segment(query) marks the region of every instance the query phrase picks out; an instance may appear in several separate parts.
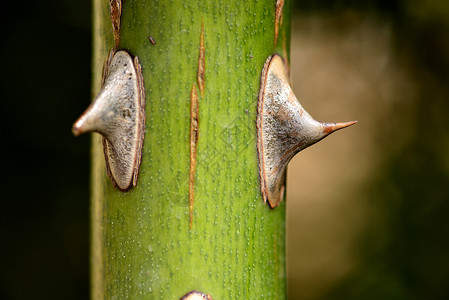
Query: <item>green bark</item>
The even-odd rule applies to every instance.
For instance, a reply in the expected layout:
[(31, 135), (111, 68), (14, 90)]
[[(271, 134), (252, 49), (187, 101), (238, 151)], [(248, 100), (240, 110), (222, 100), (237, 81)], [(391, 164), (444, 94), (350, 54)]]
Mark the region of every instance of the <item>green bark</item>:
[[(266, 58), (275, 52), (288, 56), (290, 29), (289, 1), (284, 5), (282, 22), (276, 49), (274, 45), (275, 1), (206, 1), (202, 3), (190, 3), (196, 1), (145, 1), (127, 0), (123, 2), (119, 48), (139, 57), (146, 88), (146, 131), (142, 159), (137, 186), (128, 192), (122, 192), (113, 187), (106, 174), (100, 136), (94, 134), (92, 152), (92, 251), (91, 255), (92, 275), (92, 298), (97, 299), (177, 299), (193, 289), (210, 295), (215, 299), (281, 299), (286, 297), (285, 242), (285, 200), (274, 210), (262, 201), (258, 172), (256, 118), (260, 76)], [(102, 67), (108, 53), (114, 44), (109, 13), (109, 1), (94, 0), (93, 95), (100, 89)], [(192, 85), (198, 90), (199, 122), (192, 229), (189, 228), (190, 114), (190, 96)], [(205, 66), (205, 90), (202, 96), (198, 87), (197, 76), (201, 29), (204, 23)], [(155, 46), (147, 39), (150, 34), (157, 41)]]

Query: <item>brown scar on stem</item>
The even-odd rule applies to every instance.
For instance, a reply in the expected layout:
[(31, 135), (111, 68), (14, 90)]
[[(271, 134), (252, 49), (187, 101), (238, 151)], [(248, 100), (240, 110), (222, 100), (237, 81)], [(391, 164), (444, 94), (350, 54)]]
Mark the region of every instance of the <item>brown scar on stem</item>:
[(148, 39), (153, 45), (156, 45), (156, 43), (155, 39), (151, 36), (149, 34)]
[(110, 14), (113, 30), (115, 48), (118, 48), (120, 36), (120, 25), (121, 17), (122, 5), (121, 0), (110, 0)]
[(181, 297), (180, 300), (213, 300), (213, 299), (210, 295), (199, 292), (200, 291), (193, 290)]
[(284, 0), (277, 0), (276, 4), (275, 13), (275, 34), (274, 47), (276, 47), (277, 43), (278, 36), (280, 25), (281, 27), (282, 19), (282, 13), (284, 4)]
[(205, 54), (204, 33), (204, 23), (203, 21), (201, 26), (200, 45), (199, 54), (198, 67), (197, 78), (198, 86), (200, 90), (201, 96), (204, 96), (205, 84), (205, 67), (206, 69), (205, 62)]
[(191, 230), (193, 222), (194, 194), (195, 174), (196, 166), (196, 162), (197, 146), (199, 134), (198, 129), (199, 118), (199, 113), (198, 96), (195, 84), (192, 84), (192, 87), (190, 97), (190, 160), (189, 185), (189, 225)]

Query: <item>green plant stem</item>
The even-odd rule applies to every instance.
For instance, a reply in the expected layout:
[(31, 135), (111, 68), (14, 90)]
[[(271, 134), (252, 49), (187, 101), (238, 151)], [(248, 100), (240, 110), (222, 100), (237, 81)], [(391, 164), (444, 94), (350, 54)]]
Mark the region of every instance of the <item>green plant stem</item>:
[[(122, 192), (112, 186), (106, 175), (100, 139), (98, 135), (93, 136), (92, 157), (92, 254), (92, 299), (178, 299), (191, 290), (197, 290), (210, 295), (215, 299), (282, 299), (286, 297), (285, 242), (285, 200), (275, 209), (270, 209), (261, 197), (258, 169), (256, 118), (260, 76), (266, 58), (275, 52), (288, 57), (290, 32), (289, 1), (285, 6), (276, 50), (274, 46), (275, 2), (250, 0), (246, 1), (147, 1), (125, 0), (122, 7), (121, 28), (119, 48), (139, 57), (146, 89), (146, 131), (140, 171), (137, 186), (128, 192)], [(94, 0), (93, 93), (100, 90), (102, 67), (108, 53), (113, 46), (112, 26), (109, 15), (109, 1)], [(190, 165), (190, 98), (192, 86), (198, 90), (199, 125), (196, 161), (192, 226), (190, 229), (189, 191)], [(202, 26), (204, 27), (205, 73), (204, 95), (201, 94), (197, 78)], [(150, 43), (148, 36), (153, 37), (157, 44)]]

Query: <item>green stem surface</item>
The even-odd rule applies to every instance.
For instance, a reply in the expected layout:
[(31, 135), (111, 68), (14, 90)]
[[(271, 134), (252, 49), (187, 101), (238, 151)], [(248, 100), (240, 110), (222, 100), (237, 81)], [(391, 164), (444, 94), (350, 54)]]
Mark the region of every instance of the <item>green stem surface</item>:
[[(92, 299), (178, 299), (192, 289), (211, 295), (214, 299), (286, 299), (285, 238), (285, 200), (274, 210), (262, 201), (258, 171), (256, 119), (260, 76), (265, 60), (275, 52), (288, 57), (290, 38), (290, 19), (289, 2), (285, 3), (276, 49), (274, 45), (275, 2), (250, 0), (242, 1), (149, 1), (125, 0), (122, 6), (120, 42), (118, 47), (139, 58), (146, 88), (146, 132), (137, 186), (128, 192), (122, 192), (113, 187), (106, 174), (100, 136), (94, 134), (92, 152), (92, 254)], [(102, 66), (114, 44), (108, 1), (94, 0), (93, 94), (100, 90)], [(189, 226), (190, 122), (190, 97), (193, 84), (198, 92), (199, 120), (192, 227)], [(205, 71), (205, 84), (204, 95), (200, 93), (197, 78), (201, 30), (204, 25)], [(147, 36), (152, 36), (157, 44), (150, 43)]]

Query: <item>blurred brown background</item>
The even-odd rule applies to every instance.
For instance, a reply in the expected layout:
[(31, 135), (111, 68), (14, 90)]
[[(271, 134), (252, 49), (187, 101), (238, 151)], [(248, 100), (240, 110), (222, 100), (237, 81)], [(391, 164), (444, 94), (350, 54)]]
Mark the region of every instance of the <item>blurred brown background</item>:
[[(289, 165), (288, 188), (288, 289), (290, 299), (322, 300), (327, 299), (449, 299), (449, 131), (446, 124), (449, 111), (449, 1), (386, 0), (298, 0), (293, 3), (293, 27), (291, 61), (293, 89), (305, 108), (319, 121), (360, 121), (357, 125), (339, 132), (297, 155)], [(89, 136), (73, 139), (70, 130), (71, 124), (90, 101), (91, 1), (50, 0), (44, 1), (30, 0), (24, 2), (10, 1), (2, 7), (0, 50), (2, 57), (0, 97), (2, 138), (2, 205), (0, 223), (0, 299), (88, 299), (88, 196)]]
[(449, 1), (298, 1), (293, 22), (291, 65), (293, 90), (304, 106), (316, 119), (324, 121), (340, 121), (359, 120), (358, 124), (335, 134), (297, 155), (289, 166), (287, 197), (288, 205), (288, 283), (289, 299), (449, 299), (449, 130), (447, 125), (449, 103)]

